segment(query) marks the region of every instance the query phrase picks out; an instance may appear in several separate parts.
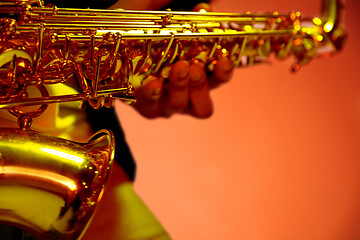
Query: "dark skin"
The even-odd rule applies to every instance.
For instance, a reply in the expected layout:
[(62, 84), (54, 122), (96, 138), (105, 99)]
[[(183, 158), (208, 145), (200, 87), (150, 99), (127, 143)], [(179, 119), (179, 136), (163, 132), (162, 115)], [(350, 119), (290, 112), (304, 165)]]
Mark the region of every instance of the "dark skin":
[[(165, 84), (158, 78), (154, 76), (149, 77), (143, 81), (141, 87), (135, 90), (135, 97), (138, 101), (133, 105), (138, 112), (145, 117), (149, 118), (164, 117), (169, 117), (175, 113), (188, 114), (198, 118), (206, 118), (211, 116), (214, 110), (210, 94), (210, 90), (217, 87), (230, 80), (233, 70), (233, 64), (231, 60), (226, 57), (218, 59), (215, 65), (213, 72), (206, 72), (204, 63), (200, 61), (196, 60), (189, 62), (185, 60), (180, 60), (171, 66), (169, 81)], [(211, 10), (208, 4), (201, 3), (194, 8), (194, 12), (203, 9), (209, 11)]]
[(233, 68), (233, 63), (227, 58), (221, 58), (215, 66), (214, 72), (208, 76), (204, 69), (203, 63), (198, 62), (190, 63), (184, 60), (180, 60), (173, 65), (170, 74), (169, 82), (164, 85), (161, 80), (155, 77), (151, 77), (142, 82), (142, 87), (136, 90), (135, 95), (137, 102), (133, 105), (138, 112), (147, 118), (164, 117), (168, 117), (175, 113), (182, 113), (189, 114), (198, 118), (206, 118), (212, 115), (213, 111), (213, 106), (210, 94), (210, 90), (230, 80)]

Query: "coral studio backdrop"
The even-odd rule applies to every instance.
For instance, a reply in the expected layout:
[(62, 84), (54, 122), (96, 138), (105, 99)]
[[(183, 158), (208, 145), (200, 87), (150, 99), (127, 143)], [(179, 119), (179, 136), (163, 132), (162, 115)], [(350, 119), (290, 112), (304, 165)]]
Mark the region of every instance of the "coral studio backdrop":
[[(295, 74), (290, 73), (290, 66), (295, 60), (291, 58), (284, 61), (274, 60), (269, 64), (235, 70), (232, 81), (213, 91), (215, 113), (210, 119), (200, 120), (180, 115), (167, 119), (148, 120), (140, 116), (131, 107), (118, 103), (117, 110), (138, 165), (138, 173), (134, 188), (157, 216), (174, 239), (220, 240), (227, 239), (360, 239), (360, 146), (360, 110), (359, 23), (360, 1), (348, 0), (346, 10), (346, 26), (350, 36), (342, 52), (331, 58), (314, 60)], [(234, 12), (260, 12), (275, 11), (286, 13), (292, 10), (317, 17), (320, 10), (320, 0), (287, 1), (283, 0), (214, 0), (212, 6), (215, 11)]]

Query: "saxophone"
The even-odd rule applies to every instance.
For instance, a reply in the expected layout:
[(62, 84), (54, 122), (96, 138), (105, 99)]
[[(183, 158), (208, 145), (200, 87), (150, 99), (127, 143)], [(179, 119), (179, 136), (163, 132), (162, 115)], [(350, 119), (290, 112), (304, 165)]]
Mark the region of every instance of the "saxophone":
[[(323, 11), (320, 17), (303, 17), (298, 11), (283, 15), (277, 12), (264, 14), (240, 13), (193, 12), (109, 10), (58, 8), (53, 5), (45, 5), (41, 0), (2, 0), (0, 4), (0, 88), (0, 109), (7, 110), (18, 119), (19, 129), (4, 128), (0, 130), (0, 223), (21, 228), (41, 239), (80, 239), (89, 223), (104, 190), (114, 156), (114, 135), (109, 131), (103, 130), (95, 134), (84, 144), (47, 135), (30, 129), (33, 119), (43, 114), (50, 104), (74, 102), (88, 102), (92, 108), (113, 107), (116, 98), (129, 103), (134, 102), (134, 90), (139, 87), (144, 79), (154, 75), (167, 82), (172, 64), (177, 60), (202, 61), (210, 73), (220, 58), (227, 57), (233, 61), (235, 67), (243, 67), (266, 62), (269, 56), (274, 55), (281, 60), (292, 55), (297, 60), (290, 69), (295, 72), (315, 57), (327, 55), (337, 52), (342, 48), (346, 35), (341, 20), (343, 4), (340, 0), (323, 0)], [(77, 91), (68, 93), (53, 91), (64, 85), (73, 85), (75, 79)], [(31, 194), (33, 201), (28, 203), (19, 197), (19, 193)]]

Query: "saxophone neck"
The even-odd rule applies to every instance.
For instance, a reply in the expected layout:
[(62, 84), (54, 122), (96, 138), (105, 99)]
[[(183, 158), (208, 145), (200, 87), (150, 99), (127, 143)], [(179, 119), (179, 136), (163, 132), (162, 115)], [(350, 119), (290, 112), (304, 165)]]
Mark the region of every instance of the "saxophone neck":
[(345, 5), (344, 0), (323, 0), (322, 5), (322, 9), (321, 20), (323, 28), (325, 33), (336, 50), (341, 50), (344, 44), (347, 35), (344, 26), (344, 11)]

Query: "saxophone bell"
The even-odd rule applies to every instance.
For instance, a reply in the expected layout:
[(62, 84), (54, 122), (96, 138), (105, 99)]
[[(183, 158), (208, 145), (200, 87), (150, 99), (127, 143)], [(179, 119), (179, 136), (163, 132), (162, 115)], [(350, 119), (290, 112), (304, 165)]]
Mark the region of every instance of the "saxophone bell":
[(41, 240), (62, 239), (79, 239), (86, 229), (101, 198), (108, 178), (114, 155), (114, 135), (109, 131), (103, 130), (93, 135), (87, 143), (79, 143), (54, 137), (29, 130), (24, 131), (20, 129), (0, 129), (0, 223), (17, 227), (25, 230)]

